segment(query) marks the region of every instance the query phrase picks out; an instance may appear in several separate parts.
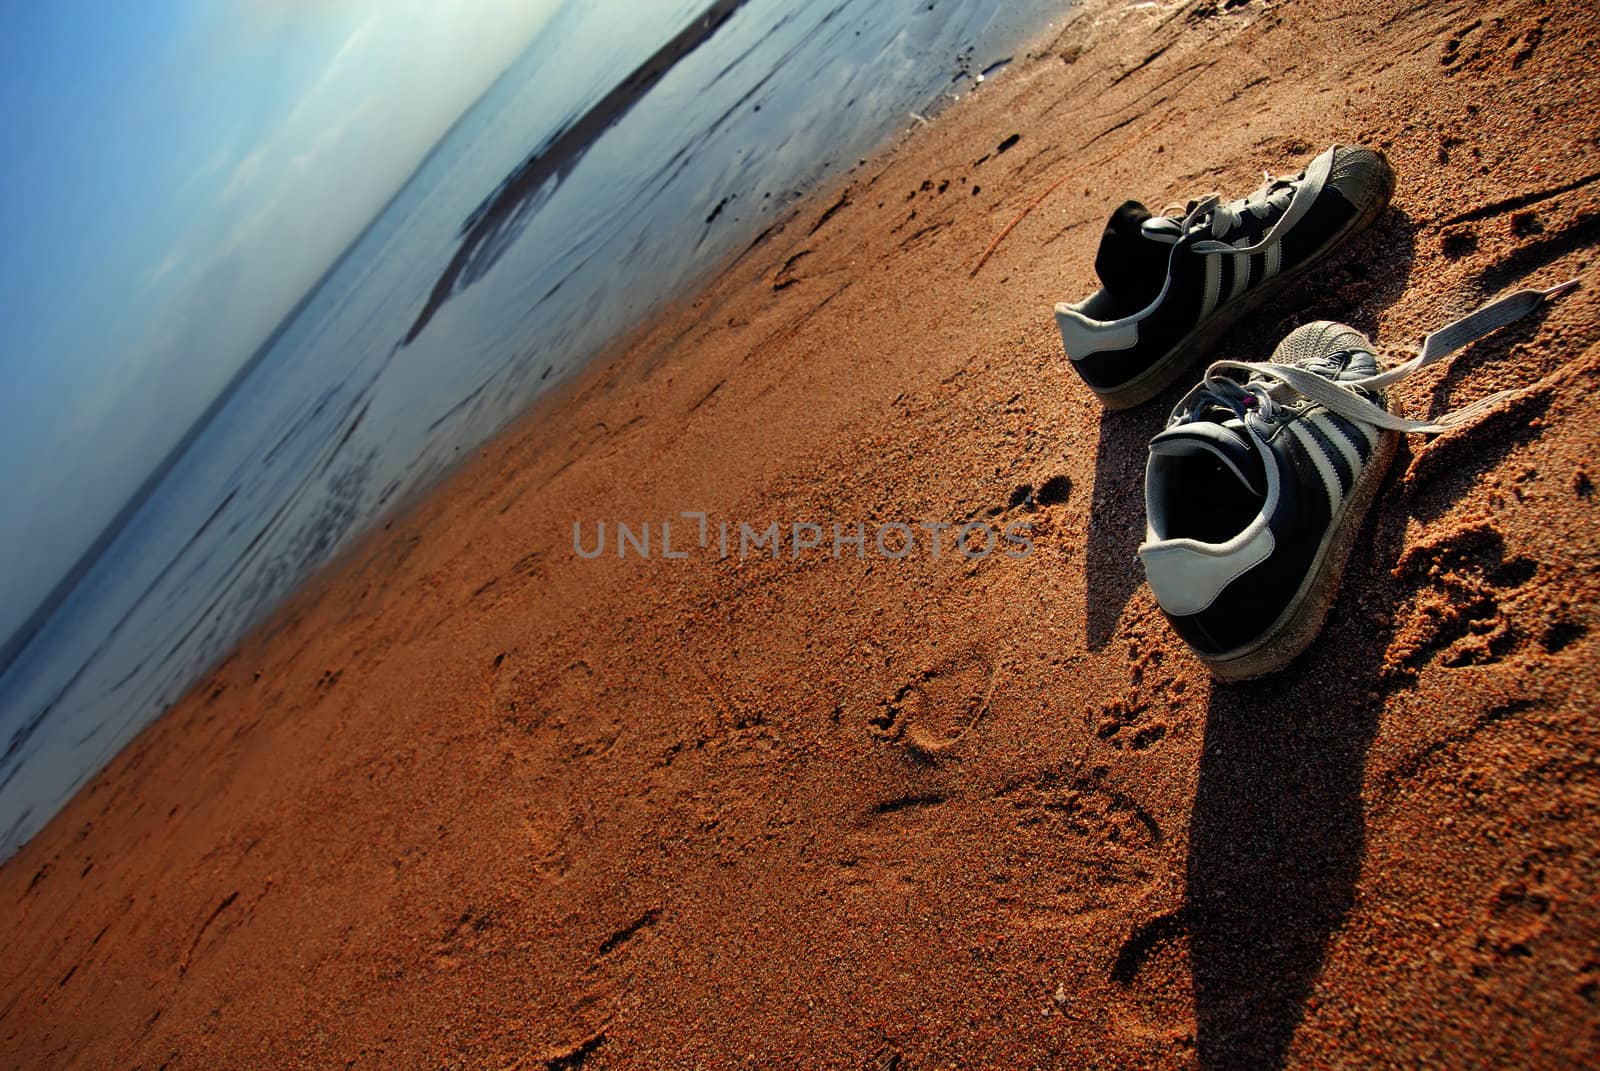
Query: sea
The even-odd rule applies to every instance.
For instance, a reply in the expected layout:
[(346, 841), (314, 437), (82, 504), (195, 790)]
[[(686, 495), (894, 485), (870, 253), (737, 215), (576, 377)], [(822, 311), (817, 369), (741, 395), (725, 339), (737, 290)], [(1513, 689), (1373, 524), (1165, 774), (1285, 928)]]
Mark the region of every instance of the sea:
[(900, 134), (982, 88), (1069, 6), (1067, 0), (697, 0), (569, 0), (489, 90), (460, 118), (378, 216), (271, 337), (102, 540), (95, 555), (3, 661), (0, 696), (0, 859), (12, 855), (130, 740), (165, 711), (309, 575), (384, 516), (426, 490), (541, 395), (746, 247), (804, 197)]

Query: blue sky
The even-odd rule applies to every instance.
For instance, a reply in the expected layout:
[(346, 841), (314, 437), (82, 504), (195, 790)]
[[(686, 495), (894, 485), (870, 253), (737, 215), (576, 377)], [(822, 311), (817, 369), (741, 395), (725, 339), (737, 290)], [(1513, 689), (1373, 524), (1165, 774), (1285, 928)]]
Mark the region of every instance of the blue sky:
[(397, 189), (448, 127), (528, 45), (563, 0), (59, 0), (0, 7), (0, 396), (0, 614), (0, 643), (26, 617), (277, 323)]

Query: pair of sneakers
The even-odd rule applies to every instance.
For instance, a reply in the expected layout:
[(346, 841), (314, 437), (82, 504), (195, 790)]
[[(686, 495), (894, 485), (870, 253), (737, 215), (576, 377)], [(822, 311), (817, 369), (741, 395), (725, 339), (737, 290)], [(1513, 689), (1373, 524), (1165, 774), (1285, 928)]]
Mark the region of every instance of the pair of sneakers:
[[(1344, 564), (1403, 432), (1438, 433), (1473, 419), (1501, 399), (1498, 395), (1435, 421), (1410, 421), (1390, 409), (1387, 387), (1522, 315), (1575, 284), (1546, 291), (1520, 290), (1431, 335), (1413, 359), (1384, 372), (1368, 338), (1351, 327), (1326, 321), (1306, 324), (1284, 338), (1267, 362), (1215, 361), (1172, 411), (1164, 429), (1152, 439), (1145, 480), (1147, 531), (1138, 553), (1154, 596), (1180, 637), (1222, 679), (1249, 679), (1283, 668), (1311, 644), (1327, 616)], [(1084, 301), (1056, 306), (1056, 319), (1071, 366), (1109, 410), (1147, 402), (1177, 380), (1234, 322), (1267, 303), (1379, 217), (1393, 195), (1394, 175), (1383, 155), (1367, 148), (1335, 144), (1296, 175), (1273, 178), (1245, 198), (1224, 203), (1214, 196), (1192, 203), (1183, 214), (1157, 216), (1133, 200), (1116, 209), (1104, 233), (1094, 266), (1104, 287)]]

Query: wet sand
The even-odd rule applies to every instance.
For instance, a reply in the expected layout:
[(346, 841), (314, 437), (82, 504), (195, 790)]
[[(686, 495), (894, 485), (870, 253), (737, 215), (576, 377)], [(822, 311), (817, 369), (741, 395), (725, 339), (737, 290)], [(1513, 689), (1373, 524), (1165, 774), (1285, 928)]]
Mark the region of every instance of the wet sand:
[[(501, 437), (438, 492), (327, 571), (114, 762), (0, 872), (0, 1064), (19, 1067), (714, 1068), (1585, 1066), (1600, 1058), (1600, 541), (1595, 391), (1600, 388), (1600, 86), (1590, 74), (1600, 18), (1575, 4), (1413, 5), (1376, 0), (1128, 5), (1096, 0), (983, 88), (805, 203), (715, 279)], [(1293, 325), (1326, 317), (1354, 323), (1398, 360), (1428, 331), (1505, 289), (1581, 278), (1584, 289), (1402, 386), (1408, 411), (1437, 413), (1509, 387), (1521, 393), (1469, 430), (1406, 443), (1378, 499), (1322, 638), (1288, 671), (1249, 686), (1216, 686), (1166, 627), (1137, 567), (1144, 446), (1184, 387), (1132, 412), (1104, 415), (1066, 369), (1049, 306), (1087, 294), (1103, 218), (1130, 195), (1158, 207), (1216, 189), (1237, 197), (1338, 139), (1382, 147), (1400, 175), (1394, 208), (1345, 254), (1221, 344), (1228, 354), (1261, 359)], [(1031, 522), (1031, 556), (878, 558), (575, 555), (572, 522), (660, 522), (688, 509), (746, 523)], [(1030, 205), (980, 270), (984, 249)]]

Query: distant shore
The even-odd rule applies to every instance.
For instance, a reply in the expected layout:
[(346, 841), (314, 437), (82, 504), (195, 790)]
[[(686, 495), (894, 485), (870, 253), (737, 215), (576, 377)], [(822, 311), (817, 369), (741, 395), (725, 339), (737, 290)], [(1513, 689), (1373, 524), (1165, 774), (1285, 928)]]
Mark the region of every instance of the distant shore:
[[(1491, 15), (1383, 0), (1087, 3), (962, 101), (803, 202), (715, 279), (539, 405), (439, 489), (321, 575), (116, 759), (0, 871), (0, 1064), (23, 1067), (714, 1068), (1588, 1066), (1600, 1059), (1595, 1023), (1600, 990), (1600, 550), (1594, 398), (1600, 389), (1600, 92), (1588, 77), (1600, 16), (1574, 5), (1505, 0)], [(1087, 294), (1104, 217), (1131, 196), (1156, 208), (1216, 190), (1238, 197), (1338, 140), (1383, 148), (1400, 176), (1394, 207), (1352, 249), (1221, 343), (1228, 354), (1260, 359), (1295, 324), (1332, 317), (1370, 332), (1394, 361), (1427, 332), (1504, 289), (1580, 278), (1583, 291), (1402, 387), (1408, 411), (1439, 412), (1507, 388), (1522, 392), (1470, 430), (1407, 443), (1379, 497), (1323, 636), (1293, 668), (1247, 687), (1215, 685), (1168, 629), (1139, 574), (1144, 446), (1184, 387), (1130, 413), (1103, 414), (1066, 369), (1049, 306)], [(993, 529), (993, 554), (808, 553), (809, 524), (824, 533)], [(719, 524), (779, 529), (782, 553), (718, 553)], [(617, 553), (618, 528), (648, 523), (653, 553)], [(575, 552), (573, 527), (605, 521), (605, 553)], [(1029, 554), (1004, 553), (1009, 525), (1028, 532)]]

